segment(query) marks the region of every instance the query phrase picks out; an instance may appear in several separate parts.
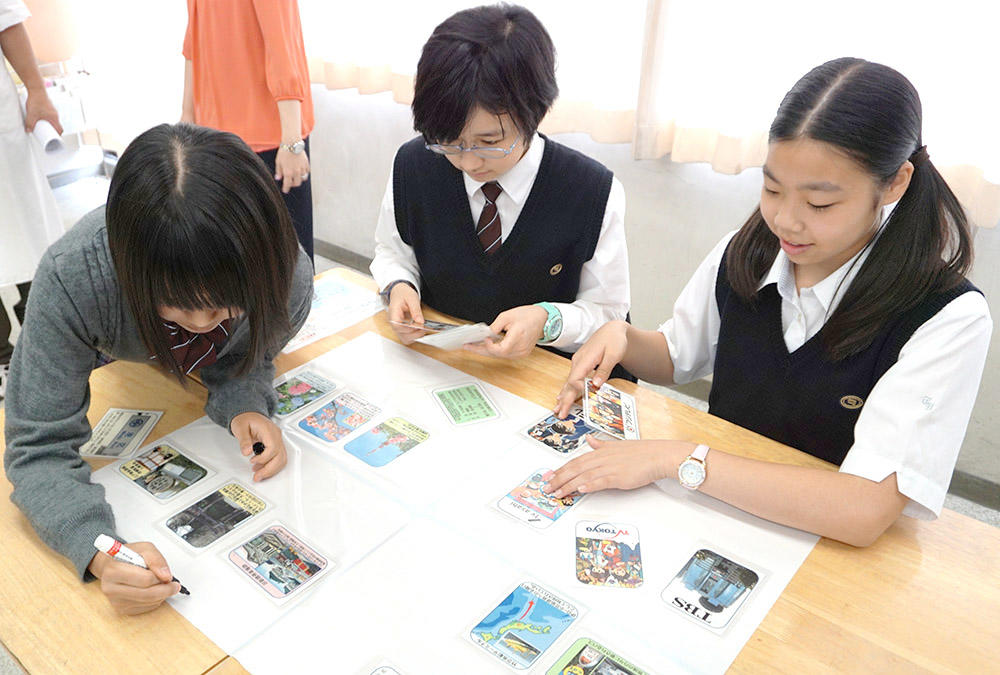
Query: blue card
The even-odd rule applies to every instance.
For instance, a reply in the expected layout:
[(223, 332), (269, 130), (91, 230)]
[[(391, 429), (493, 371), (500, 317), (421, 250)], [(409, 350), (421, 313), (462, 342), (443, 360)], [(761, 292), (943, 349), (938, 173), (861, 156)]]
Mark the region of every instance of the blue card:
[(399, 417), (393, 417), (373, 426), (366, 432), (345, 444), (345, 450), (373, 467), (382, 467), (424, 441), (430, 436), (426, 431)]
[(473, 628), (470, 634), (471, 639), (500, 661), (517, 669), (528, 669), (567, 629), (580, 614), (575, 606), (531, 582), (522, 582), (504, 600)]

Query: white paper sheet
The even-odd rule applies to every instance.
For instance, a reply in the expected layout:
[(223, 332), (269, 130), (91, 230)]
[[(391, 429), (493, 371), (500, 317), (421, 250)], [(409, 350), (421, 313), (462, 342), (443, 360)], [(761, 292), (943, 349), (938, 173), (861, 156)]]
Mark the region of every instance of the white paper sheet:
[(300, 331), (290, 340), (282, 351), (287, 354), (350, 326), (377, 313), (383, 309), (383, 304), (378, 294), (329, 273), (315, 282), (312, 304), (309, 316)]
[[(372, 467), (344, 450), (344, 444), (384, 417), (374, 418), (340, 443), (325, 444), (298, 428), (296, 422), (329, 399), (318, 400), (281, 421), (291, 463), (276, 479), (253, 485), (247, 464), (229, 434), (204, 418), (167, 437), (218, 471), (197, 492), (205, 495), (233, 476), (260, 493), (274, 508), (257, 521), (261, 527), (277, 518), (337, 560), (338, 566), (298, 599), (278, 607), (229, 568), (223, 555), (255, 528), (239, 528), (219, 541), (211, 555), (191, 556), (157, 524), (193, 500), (194, 494), (161, 506), (105, 469), (94, 474), (107, 488), (123, 537), (153, 540), (165, 554), (175, 574), (192, 590), (192, 596), (170, 602), (202, 631), (253, 673), (326, 670), (353, 674), (380, 655), (398, 665), (404, 673), (512, 673), (469, 640), (466, 633), (513, 585), (530, 578), (587, 611), (526, 673), (544, 673), (578, 637), (596, 637), (625, 658), (655, 672), (722, 673), (730, 665), (818, 540), (815, 536), (768, 523), (708, 497), (673, 484), (589, 495), (546, 530), (536, 530), (500, 513), (492, 503), (537, 467), (558, 468), (566, 459), (518, 433), (546, 414), (544, 408), (486, 383), (481, 385), (502, 413), (498, 419), (461, 427), (452, 426), (431, 396), (432, 389), (472, 379), (467, 374), (369, 332), (313, 361), (310, 365), (381, 408), (384, 416), (400, 415), (429, 432), (430, 438), (382, 467)], [(659, 595), (698, 546), (711, 542), (768, 572), (723, 635), (712, 633), (668, 608)], [(636, 525), (640, 532), (645, 583), (635, 590), (584, 585), (575, 576), (575, 523), (581, 520), (622, 521)]]

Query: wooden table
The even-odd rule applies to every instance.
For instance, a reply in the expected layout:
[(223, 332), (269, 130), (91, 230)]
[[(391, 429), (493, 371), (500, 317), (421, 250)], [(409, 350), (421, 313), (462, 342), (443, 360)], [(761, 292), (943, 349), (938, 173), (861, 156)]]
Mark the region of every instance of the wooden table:
[[(903, 517), (872, 546), (862, 550), (822, 538), (733, 664), (729, 672), (794, 671), (902, 672), (943, 671), (970, 673), (996, 672), (1000, 649), (1000, 530), (948, 510), (932, 524)], [(66, 563), (43, 545), (14, 506), (4, 499), (0, 505), (0, 531), (8, 553), (0, 558), (0, 638), (30, 672), (91, 672), (118, 662), (130, 671), (210, 672), (221, 675), (245, 672), (238, 662), (223, 653), (168, 605), (138, 619), (114, 616), (96, 584), (81, 585)], [(618, 381), (617, 385), (637, 396), (643, 436), (698, 440), (718, 449), (760, 459), (835, 469), (831, 465), (638, 386)], [(110, 406), (166, 409), (153, 435), (161, 436), (201, 416), (205, 393), (196, 383), (185, 391), (147, 366), (117, 363), (96, 371), (91, 379), (93, 399), (89, 417), (94, 424)], [(500, 362), (465, 352), (445, 352), (417, 344), (412, 348), (536, 403), (550, 406), (569, 369), (566, 360), (539, 349), (519, 362)], [(275, 361), (279, 375), (369, 330), (395, 339), (382, 313)], [(345, 269), (329, 272), (373, 289), (373, 281)], [(446, 318), (430, 310), (427, 318)]]

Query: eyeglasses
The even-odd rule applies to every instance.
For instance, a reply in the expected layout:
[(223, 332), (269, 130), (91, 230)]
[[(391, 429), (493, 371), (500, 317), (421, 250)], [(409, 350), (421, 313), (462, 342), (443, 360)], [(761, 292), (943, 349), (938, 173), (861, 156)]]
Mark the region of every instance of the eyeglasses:
[(496, 147), (484, 147), (474, 145), (470, 147), (465, 147), (461, 145), (425, 144), (427, 149), (438, 154), (447, 155), (460, 155), (465, 152), (471, 152), (478, 157), (485, 159), (500, 159), (509, 155), (513, 150), (521, 138), (518, 136), (508, 148)]

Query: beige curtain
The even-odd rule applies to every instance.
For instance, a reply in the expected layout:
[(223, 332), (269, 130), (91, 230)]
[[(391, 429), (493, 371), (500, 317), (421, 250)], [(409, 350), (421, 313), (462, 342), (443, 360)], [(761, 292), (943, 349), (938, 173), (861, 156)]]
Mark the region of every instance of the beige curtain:
[(833, 57), (852, 55), (888, 64), (908, 76), (921, 94), (924, 107), (924, 138), (932, 159), (978, 226), (995, 227), (1000, 219), (1000, 102), (994, 82), (1000, 72), (1000, 60), (991, 31), (998, 25), (994, 3), (960, 0), (948, 3), (839, 0), (834, 13), (829, 4), (782, 0), (753, 3), (701, 0), (648, 0), (645, 20), (640, 85), (637, 100), (633, 156), (641, 160), (669, 156), (673, 162), (708, 162), (718, 172), (734, 174), (763, 163), (767, 148), (767, 128), (784, 93), (805, 71)]

